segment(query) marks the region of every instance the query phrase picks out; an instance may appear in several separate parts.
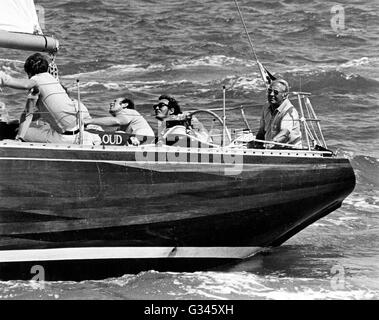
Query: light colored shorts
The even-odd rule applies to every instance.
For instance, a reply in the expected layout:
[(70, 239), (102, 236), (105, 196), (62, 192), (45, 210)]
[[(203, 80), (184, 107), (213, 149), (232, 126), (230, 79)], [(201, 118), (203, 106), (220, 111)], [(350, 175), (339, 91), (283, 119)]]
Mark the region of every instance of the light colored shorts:
[[(79, 144), (79, 133), (75, 135), (64, 135), (59, 133), (52, 129), (48, 123), (39, 121), (40, 122), (32, 122), (23, 139), (27, 142), (55, 143), (62, 144)], [(84, 131), (83, 134), (83, 145), (101, 145), (101, 139), (98, 135)]]

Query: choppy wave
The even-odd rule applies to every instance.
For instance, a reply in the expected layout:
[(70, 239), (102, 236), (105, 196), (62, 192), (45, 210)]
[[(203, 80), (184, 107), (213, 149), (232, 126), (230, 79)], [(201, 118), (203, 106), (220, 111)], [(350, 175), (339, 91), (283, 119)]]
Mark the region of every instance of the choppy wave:
[[(299, 300), (330, 299), (372, 299), (378, 295), (370, 290), (355, 289), (353, 285), (347, 284), (345, 288), (341, 289), (333, 289), (330, 279), (323, 280), (308, 278), (291, 278), (279, 276), (259, 276), (244, 272), (236, 273), (215, 273), (210, 272), (206, 273), (184, 274), (179, 276), (178, 284), (191, 296), (208, 299), (232, 299), (237, 296), (240, 299), (282, 299), (290, 300), (294, 299)], [(195, 285), (189, 284), (192, 278)], [(318, 289), (315, 288), (317, 283)]]
[(203, 66), (212, 67), (236, 66), (240, 66), (251, 67), (256, 64), (247, 60), (234, 57), (230, 57), (223, 55), (215, 55), (211, 56), (207, 56), (201, 57), (194, 59), (183, 59), (178, 61), (171, 64), (173, 69), (184, 69), (190, 67), (205, 67)]
[[(67, 82), (78, 78), (91, 79), (83, 86), (87, 88), (110, 90), (123, 90), (129, 85), (132, 90), (139, 84), (137, 90), (143, 89), (159, 89), (159, 84), (170, 85), (175, 85), (179, 82), (190, 82), (195, 85), (199, 84), (212, 86), (216, 83), (226, 83), (230, 88), (248, 91), (261, 91), (265, 89), (259, 74), (255, 68), (255, 64), (248, 60), (230, 56), (220, 55), (212, 56), (204, 56), (192, 59), (181, 59), (165, 63), (139, 64), (118, 64), (102, 69), (86, 72), (70, 74), (62, 74), (60, 78)], [(359, 92), (377, 92), (379, 88), (379, 81), (348, 71), (357, 67), (364, 66), (370, 67), (377, 64), (379, 59), (360, 57), (335, 66), (327, 64), (297, 67), (275, 70), (270, 70), (276, 75), (287, 79), (291, 84), (293, 90), (300, 90), (314, 92), (325, 90), (329, 92), (344, 92), (348, 93)], [(21, 61), (16, 60), (2, 59), (0, 65), (2, 69), (10, 74), (17, 76), (23, 76)], [(167, 80), (167, 75), (180, 70), (182, 79)], [(129, 79), (133, 76), (144, 79), (136, 81), (126, 81), (122, 78)], [(195, 80), (192, 73), (195, 69), (197, 73)], [(213, 69), (213, 77), (208, 68)], [(203, 93), (205, 88), (199, 88)]]
[(354, 212), (361, 212), (375, 214), (379, 212), (379, 159), (372, 157), (360, 155), (360, 156), (351, 157), (351, 161), (357, 178), (357, 184), (355, 192), (348, 197), (344, 202), (347, 207)]
[(347, 68), (359, 66), (366, 65), (368, 65), (373, 62), (379, 62), (379, 59), (370, 58), (366, 57), (361, 57), (363, 58), (354, 59), (340, 65), (339, 67), (342, 68)]
[(287, 79), (292, 85), (292, 90), (297, 90), (313, 92), (317, 93), (322, 91), (327, 92), (348, 93), (346, 94), (369, 92), (377, 92), (379, 88), (379, 81), (363, 77), (357, 74), (346, 73), (336, 70), (332, 70), (328, 71), (324, 70), (312, 70), (314, 71), (304, 72), (284, 73), (283, 77)]
[[(376, 214), (379, 212), (379, 193), (375, 193), (377, 194), (354, 194), (348, 197), (344, 202), (345, 205), (350, 207), (354, 209), (355, 212), (359, 211), (362, 212)], [(356, 217), (355, 220), (359, 219), (359, 217)]]
[(361, 179), (361, 183), (371, 186), (374, 190), (379, 188), (379, 159), (372, 157), (361, 155), (355, 156), (352, 160), (352, 164), (355, 170), (359, 172), (359, 178)]
[[(173, 81), (158, 80), (154, 81), (126, 81), (114, 82), (84, 81), (80, 82), (81, 93), (84, 94), (94, 93), (106, 90), (106, 91), (125, 92), (125, 91), (138, 92), (149, 94), (149, 92), (154, 92), (156, 91), (161, 92), (164, 88), (168, 87), (186, 85), (190, 86), (194, 85), (198, 85), (198, 91), (201, 91), (202, 85), (193, 81), (181, 80)], [(67, 78), (65, 77), (66, 85), (70, 91), (76, 91), (77, 87), (74, 82), (67, 82)]]
[[(212, 86), (216, 83), (226, 83), (231, 89), (242, 89), (248, 91), (260, 91), (264, 90), (264, 85), (260, 78), (258, 71), (253, 69), (254, 64), (245, 60), (233, 57), (219, 56), (207, 56), (196, 59), (177, 61), (166, 65), (160, 64), (144, 65), (119, 65), (110, 67), (106, 69), (77, 75), (79, 74), (65, 76), (66, 79), (72, 79), (79, 76), (84, 77), (96, 77), (105, 76), (108, 80), (112, 77), (122, 78), (123, 75), (130, 77), (130, 73), (138, 73), (146, 78), (151, 74), (151, 79), (146, 80), (146, 88), (149, 89), (149, 84), (155, 81), (158, 85), (157, 76), (166, 79), (170, 72), (179, 70), (183, 71), (181, 81), (187, 81), (196, 84), (208, 85)], [(275, 75), (286, 78), (292, 85), (292, 90), (304, 90), (312, 92), (319, 92), (323, 90), (327, 90), (327, 92), (344, 92), (349, 93), (358, 92), (377, 92), (379, 89), (379, 81), (362, 76), (356, 73), (349, 72), (348, 68), (365, 65), (370, 65), (370, 60), (366, 57), (346, 62), (336, 67), (326, 66), (294, 68)], [(196, 68), (197, 74), (196, 80), (191, 79), (193, 77), (192, 73), (185, 73), (188, 68)], [(213, 68), (215, 73), (213, 77), (209, 74), (208, 66)], [(167, 80), (164, 84), (177, 84), (177, 80)], [(236, 66), (236, 70), (230, 69), (228, 72), (224, 69)], [(220, 79), (219, 73), (227, 75)], [(104, 85), (107, 90), (109, 86)]]
[(107, 78), (117, 75), (121, 74), (138, 73), (144, 73), (154, 71), (163, 71), (167, 68), (162, 64), (144, 64), (146, 65), (140, 64), (120, 64), (116, 65), (113, 65), (104, 69), (101, 69), (93, 71), (78, 73), (72, 74), (68, 74), (64, 76), (67, 79), (75, 79), (79, 77), (94, 77), (102, 76), (102, 78), (105, 74)]
[[(168, 86), (175, 86), (179, 84), (187, 83), (191, 86), (195, 86), (199, 92), (205, 92), (212, 91), (216, 85), (225, 85), (231, 90), (239, 90), (246, 94), (264, 91), (265, 86), (258, 73), (253, 73), (249, 76), (232, 75), (221, 78), (215, 75), (214, 78), (205, 75), (203, 80), (201, 76), (197, 76), (195, 80), (190, 76), (183, 75), (183, 79), (174, 79), (154, 80), (153, 76), (151, 80), (128, 81), (120, 80), (111, 81), (109, 73), (107, 74), (108, 80), (96, 80), (96, 76), (93, 81), (84, 82), (80, 85), (84, 88), (91, 88), (90, 92), (97, 90), (122, 90), (126, 88), (132, 90), (141, 91), (158, 90)], [(376, 92), (379, 90), (379, 81), (370, 79), (354, 74), (349, 75), (338, 71), (313, 71), (308, 73), (286, 73), (281, 76), (287, 79), (291, 84), (291, 89), (295, 91), (305, 91), (315, 93), (345, 93), (350, 95), (354, 93), (363, 94), (361, 93)], [(66, 82), (78, 78), (89, 79), (94, 73), (60, 77)], [(96, 72), (100, 75), (101, 71)], [(118, 75), (119, 78), (123, 76)]]
[(325, 279), (309, 278), (292, 278), (279, 275), (265, 276), (256, 275), (246, 272), (206, 272), (184, 273), (160, 273), (152, 271), (134, 275), (126, 275), (119, 278), (100, 281), (87, 281), (78, 283), (70, 282), (51, 282), (45, 283), (13, 281), (0, 283), (0, 299), (26, 299), (30, 298), (37, 299), (86, 299), (90, 289), (94, 298), (99, 299), (203, 299), (230, 300), (237, 299), (294, 300), (341, 299), (373, 299), (378, 298), (378, 293), (369, 288), (359, 288), (349, 279), (344, 280), (343, 287), (334, 287), (333, 278), (328, 275)]

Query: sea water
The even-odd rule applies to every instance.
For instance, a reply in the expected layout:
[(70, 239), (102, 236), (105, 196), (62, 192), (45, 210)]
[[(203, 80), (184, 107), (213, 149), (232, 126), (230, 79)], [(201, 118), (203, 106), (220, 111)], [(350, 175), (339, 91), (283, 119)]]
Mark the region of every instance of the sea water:
[[(239, 0), (240, 5), (258, 56), (269, 71), (287, 79), (294, 91), (312, 92), (312, 102), (321, 121), (328, 146), (339, 154), (350, 159), (357, 177), (357, 187), (339, 209), (305, 229), (280, 247), (258, 255), (237, 265), (222, 267), (208, 272), (183, 273), (150, 271), (97, 281), (36, 283), (23, 281), (0, 282), (0, 299), (379, 299), (379, 152), (378, 148), (379, 96), (379, 71), (378, 42), (379, 1), (348, 0), (337, 6), (335, 2), (297, 0), (267, 1)], [(60, 79), (75, 96), (76, 79), (80, 80), (81, 98), (94, 116), (106, 115), (111, 101), (119, 96), (131, 96), (150, 124), (156, 129), (152, 107), (161, 93), (171, 94), (177, 99), (184, 110), (214, 108), (222, 107), (222, 86), (226, 87), (226, 106), (251, 105), (244, 111), (253, 130), (257, 129), (261, 106), (265, 101), (265, 89), (257, 70), (233, 0), (212, 1), (208, 0), (179, 1), (175, 0), (96, 0), (58, 1), (39, 0), (35, 2), (44, 8), (46, 34), (52, 34), (61, 41), (61, 49), (56, 61), (60, 70)], [(22, 64), (29, 53), (1, 49), (0, 54), (0, 69), (17, 77), (25, 77)], [(22, 110), (26, 96), (19, 91), (4, 89), (0, 99), (7, 104), (10, 115), (17, 119)], [(239, 128), (242, 122), (238, 111), (226, 114), (231, 127)]]

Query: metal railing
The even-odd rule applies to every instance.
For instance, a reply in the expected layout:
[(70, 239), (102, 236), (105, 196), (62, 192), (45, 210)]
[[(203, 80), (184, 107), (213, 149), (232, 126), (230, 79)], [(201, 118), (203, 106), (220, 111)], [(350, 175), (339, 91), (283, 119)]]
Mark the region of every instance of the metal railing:
[[(318, 146), (327, 149), (327, 145), (322, 131), (320, 121), (315, 112), (309, 97), (312, 94), (305, 92), (290, 92), (290, 99), (296, 99), (298, 105), (300, 128), (302, 135), (302, 142), (306, 142), (305, 149), (311, 150)], [(262, 105), (248, 105), (241, 105), (225, 108), (225, 105), (221, 108), (214, 108), (203, 110), (199, 109), (190, 111), (190, 113), (195, 113), (201, 111), (207, 111), (210, 113), (240, 110), (242, 118), (246, 128), (250, 133), (254, 133), (245, 114), (245, 108), (262, 108)], [(266, 144), (275, 145), (281, 147), (296, 148), (296, 146), (285, 143), (280, 143), (263, 140), (253, 139), (253, 141)], [(219, 121), (222, 120), (220, 116), (216, 116)]]
[(311, 94), (304, 92), (292, 92), (292, 94), (296, 96), (299, 105), (300, 113), (300, 124), (302, 127), (302, 132), (306, 139), (307, 144), (307, 148), (310, 150), (318, 145), (326, 149), (327, 149), (327, 145), (321, 128), (320, 121), (317, 116), (311, 103), (309, 98)]

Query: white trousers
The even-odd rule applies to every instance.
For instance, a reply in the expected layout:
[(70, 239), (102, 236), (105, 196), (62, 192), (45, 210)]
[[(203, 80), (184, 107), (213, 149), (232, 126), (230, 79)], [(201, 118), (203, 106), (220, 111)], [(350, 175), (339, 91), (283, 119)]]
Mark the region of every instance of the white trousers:
[[(23, 139), (27, 142), (55, 143), (62, 144), (79, 144), (79, 134), (71, 135), (64, 135), (59, 133), (52, 129), (48, 123), (42, 122), (32, 122), (25, 135)], [(101, 139), (98, 135), (84, 131), (83, 134), (83, 145), (101, 145)]]

